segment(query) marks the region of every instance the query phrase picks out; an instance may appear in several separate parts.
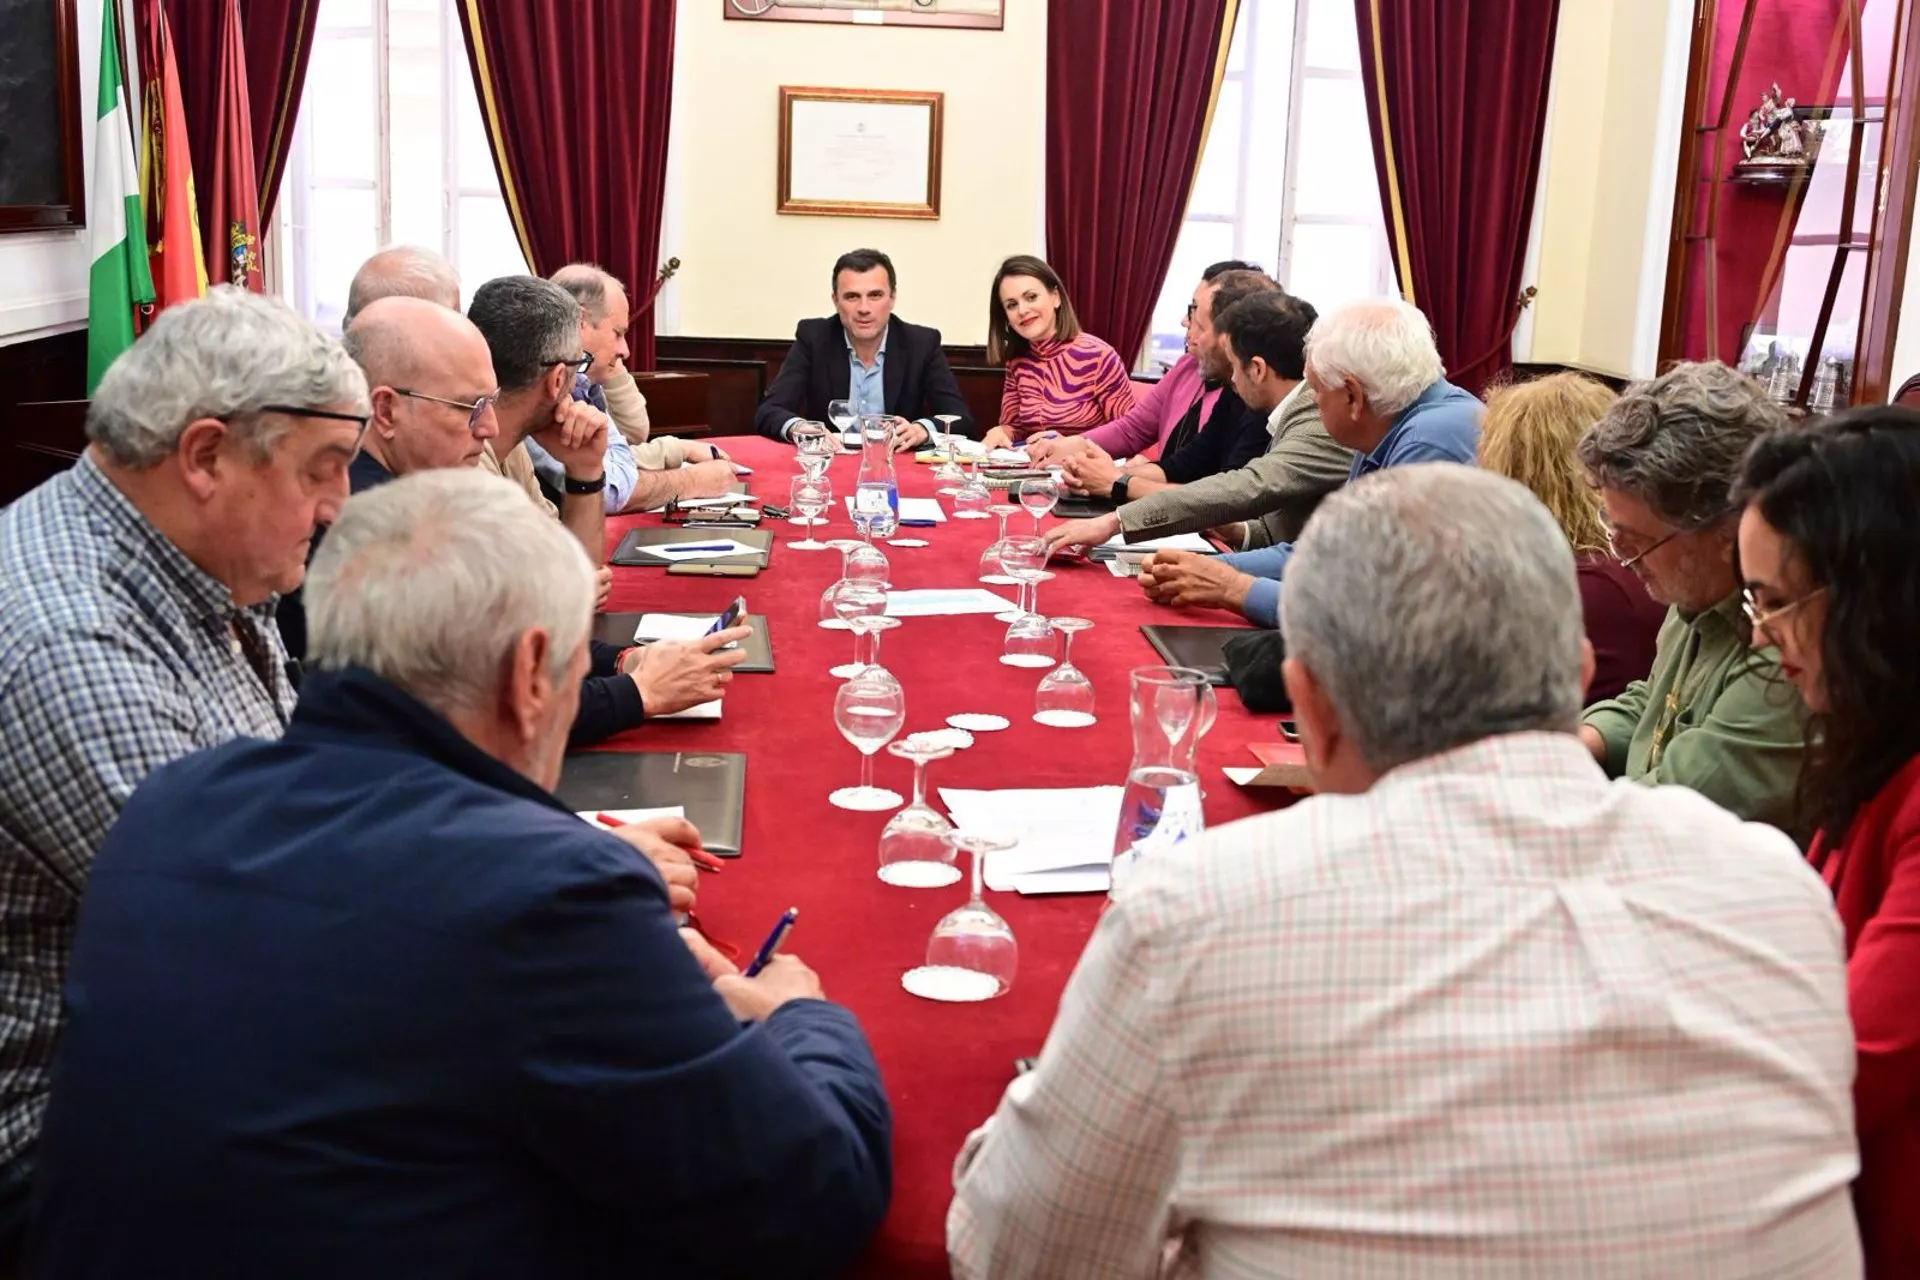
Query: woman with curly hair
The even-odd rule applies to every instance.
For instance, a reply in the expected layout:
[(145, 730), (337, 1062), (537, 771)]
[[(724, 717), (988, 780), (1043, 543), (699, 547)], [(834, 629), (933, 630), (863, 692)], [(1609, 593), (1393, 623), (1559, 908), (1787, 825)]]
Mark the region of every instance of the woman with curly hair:
[(1920, 965), (1920, 412), (1884, 407), (1845, 413), (1763, 438), (1749, 451), (1735, 489), (1745, 610), (1756, 644), (1776, 647), (1781, 668), (1812, 714), (1810, 740), (1800, 783), (1800, 813), (1819, 827), (1808, 857), (1833, 891), (1848, 955), (1848, 1001), (1856, 1034), (1855, 1108), (1862, 1167), (1854, 1195), (1870, 1277), (1920, 1277)]
[(1577, 373), (1560, 373), (1529, 382), (1501, 387), (1490, 393), (1477, 453), (1478, 465), (1526, 485), (1556, 519), (1575, 553), (1586, 631), (1595, 652), (1595, 672), (1586, 695), (1589, 703), (1616, 697), (1633, 681), (1646, 677), (1652, 665), (1657, 636), (1667, 610), (1653, 601), (1637, 578), (1610, 555), (1599, 495), (1582, 473), (1575, 451), (1581, 436), (1604, 416), (1616, 397), (1603, 383)]

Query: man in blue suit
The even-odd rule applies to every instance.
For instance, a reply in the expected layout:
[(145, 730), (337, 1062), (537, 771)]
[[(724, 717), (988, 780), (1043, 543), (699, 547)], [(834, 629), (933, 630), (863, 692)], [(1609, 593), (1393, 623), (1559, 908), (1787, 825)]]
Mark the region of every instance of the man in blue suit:
[(816, 976), (790, 955), (747, 979), (696, 936), (677, 934), (671, 904), (691, 898), (693, 829), (680, 820), (616, 833), (583, 823), (552, 796), (586, 659), (593, 572), (573, 538), (510, 483), (466, 467), (421, 472), (357, 495), (343, 508), (308, 575), (311, 669), (283, 740), (242, 739), (157, 769), (132, 797), (97, 857), (70, 964), (69, 1009), (41, 1143), (30, 1274), (48, 1277), (409, 1277), (813, 1276), (836, 1273), (860, 1252), (888, 1205), (890, 1112), (872, 1055), (852, 1014), (824, 999)]

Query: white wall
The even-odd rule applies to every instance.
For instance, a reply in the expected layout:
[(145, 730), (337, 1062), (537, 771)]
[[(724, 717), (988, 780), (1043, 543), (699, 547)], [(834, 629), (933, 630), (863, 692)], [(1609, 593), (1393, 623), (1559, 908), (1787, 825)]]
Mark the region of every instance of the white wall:
[[(30, 340), (85, 326), (90, 255), (86, 229), (76, 231), (26, 232), (0, 235), (0, 345)], [(101, 7), (98, 0), (78, 0), (76, 23), (80, 66), (79, 93), (84, 171), (88, 191), (92, 188), (95, 111), (99, 68)], [(131, 18), (122, 6), (123, 31)]]
[[(694, 336), (788, 338), (797, 319), (831, 312), (829, 270), (839, 253), (862, 246), (888, 251), (900, 275), (898, 312), (912, 321), (937, 326), (950, 343), (984, 343), (989, 284), (995, 267), (1007, 254), (1040, 251), (1040, 212), (1044, 191), (1045, 5), (1037, 0), (1009, 0), (1003, 31), (724, 20), (716, 0), (679, 0), (672, 160), (662, 257), (680, 256), (683, 268), (659, 302), (660, 331)], [(941, 217), (933, 221), (776, 215), (779, 87), (783, 85), (944, 91), (945, 95)]]

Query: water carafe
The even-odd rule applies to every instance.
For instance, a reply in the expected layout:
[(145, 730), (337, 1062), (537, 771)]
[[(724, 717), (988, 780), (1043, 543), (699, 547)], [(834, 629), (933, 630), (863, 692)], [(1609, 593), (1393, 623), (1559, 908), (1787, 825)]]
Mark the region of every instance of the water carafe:
[(1214, 692), (1204, 672), (1188, 668), (1158, 666), (1137, 668), (1130, 675), (1130, 704), (1134, 753), (1128, 771), (1115, 840), (1111, 876), (1115, 892), (1138, 861), (1204, 830), (1196, 757), (1199, 741), (1212, 726), (1216, 707)]
[(898, 483), (893, 461), (890, 422), (884, 415), (861, 415), (859, 422), (862, 440), (862, 455), (854, 498), (853, 517), (857, 527), (868, 536), (889, 537), (898, 527)]

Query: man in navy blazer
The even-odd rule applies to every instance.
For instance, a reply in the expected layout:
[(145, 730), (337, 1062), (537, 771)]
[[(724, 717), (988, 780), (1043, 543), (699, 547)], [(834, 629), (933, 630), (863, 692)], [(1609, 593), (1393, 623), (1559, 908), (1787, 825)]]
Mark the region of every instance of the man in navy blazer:
[(59, 1047), (40, 1153), (29, 1274), (44, 1277), (318, 1280), (337, 1277), (697, 1277), (834, 1275), (862, 1250), (889, 1202), (890, 1111), (872, 1054), (852, 1014), (824, 999), (816, 976), (788, 954), (747, 979), (695, 934), (677, 932), (672, 908), (692, 899), (694, 830), (681, 820), (613, 832), (582, 822), (552, 796), (585, 663), (593, 574), (579, 545), (509, 482), (466, 467), (419, 472), (348, 501), (308, 574), (311, 671), (283, 740), (241, 739), (156, 770), (132, 797), (98, 855), (68, 970), (71, 1021)]
[(955, 431), (972, 436), (975, 425), (944, 355), (938, 329), (910, 324), (892, 314), (897, 280), (891, 259), (879, 250), (861, 249), (844, 254), (835, 262), (832, 278), (837, 317), (800, 320), (790, 351), (755, 415), (758, 432), (784, 441), (791, 425), (800, 420), (826, 421), (831, 400), (853, 400), (856, 414), (883, 414), (893, 419), (893, 445), (896, 451), (925, 444), (940, 414), (956, 415)]

